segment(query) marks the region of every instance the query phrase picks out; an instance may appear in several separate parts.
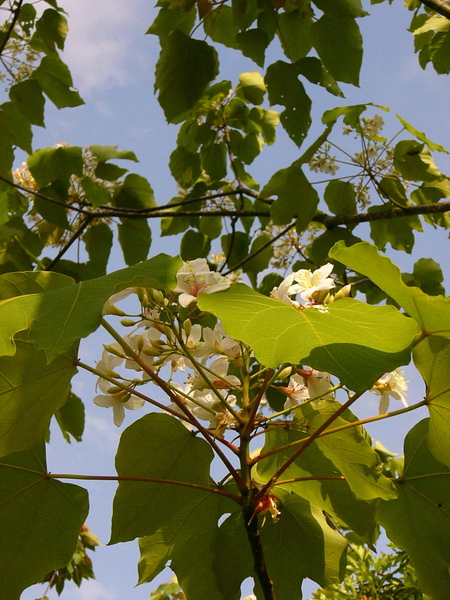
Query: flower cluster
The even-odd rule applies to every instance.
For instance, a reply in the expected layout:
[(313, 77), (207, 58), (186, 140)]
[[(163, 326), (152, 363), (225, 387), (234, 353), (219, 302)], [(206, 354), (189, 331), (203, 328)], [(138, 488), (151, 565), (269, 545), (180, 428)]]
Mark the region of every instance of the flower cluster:
[(327, 174), (335, 175), (340, 166), (336, 164), (336, 157), (329, 155), (330, 148), (330, 144), (326, 143), (321, 150), (314, 155), (309, 161), (309, 167), (312, 171), (317, 172), (321, 172)]
[[(324, 306), (324, 302), (328, 295), (330, 289), (335, 287), (333, 279), (329, 277), (332, 271), (333, 267), (332, 263), (329, 263), (314, 271), (303, 269), (293, 273), (284, 279), (280, 286), (272, 288), (271, 296), (293, 306), (298, 309), (305, 307), (313, 307), (327, 310)], [(300, 298), (304, 301), (303, 305), (290, 298), (300, 293)]]
[[(208, 422), (219, 434), (236, 423), (233, 414), (237, 399), (234, 391), (239, 390), (241, 382), (237, 376), (227, 373), (231, 364), (238, 365), (241, 358), (241, 344), (227, 335), (219, 322), (213, 327), (204, 327), (187, 319), (181, 324), (175, 320), (180, 306), (191, 308), (200, 294), (225, 290), (230, 284), (228, 280), (210, 269), (205, 258), (183, 263), (177, 274), (177, 286), (174, 291), (178, 294), (177, 301), (172, 303), (159, 291), (140, 288), (128, 288), (116, 294), (105, 303), (102, 313), (130, 317), (115, 304), (132, 295), (137, 295), (141, 305), (141, 312), (137, 319), (126, 318), (121, 321), (123, 325), (132, 327), (131, 332), (123, 336), (123, 343), (105, 344), (102, 360), (97, 363), (97, 372), (103, 373), (96, 385), (103, 393), (93, 398), (96, 405), (113, 408), (114, 423), (120, 427), (124, 419), (124, 409), (139, 409), (144, 405), (145, 399), (133, 396), (133, 391), (138, 387), (146, 384), (152, 379), (151, 375), (167, 366), (171, 369), (166, 391), (173, 401), (166, 407), (169, 413), (181, 416), (188, 427), (193, 426), (186, 418), (184, 406), (195, 419)], [(186, 368), (191, 370), (184, 385), (172, 379), (177, 371), (185, 372)], [(116, 371), (119, 366), (134, 373), (132, 377), (122, 375)], [(112, 378), (117, 382), (122, 382), (122, 387), (109, 382)]]

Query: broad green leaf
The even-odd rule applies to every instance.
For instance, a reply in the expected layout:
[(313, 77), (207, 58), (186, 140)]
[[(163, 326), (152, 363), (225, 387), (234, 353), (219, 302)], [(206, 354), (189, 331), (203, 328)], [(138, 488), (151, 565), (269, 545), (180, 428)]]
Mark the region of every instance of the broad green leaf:
[(428, 49), (432, 64), (438, 74), (448, 74), (450, 71), (450, 32), (439, 32), (434, 36), (432, 41), (430, 44)]
[(90, 177), (86, 176), (81, 179), (80, 183), (82, 188), (85, 193), (87, 198), (93, 207), (98, 207), (102, 205), (106, 205), (110, 203), (112, 198), (109, 190), (95, 182), (90, 178)]
[[(425, 133), (420, 131), (415, 128), (408, 122), (398, 115), (396, 115), (399, 120), (402, 124), (405, 129), (411, 133), (416, 137), (427, 144), (428, 148), (432, 151), (438, 151), (443, 152), (448, 154), (448, 151), (442, 146), (433, 142), (427, 137)], [(449, 24), (450, 23), (447, 19), (443, 19)]]
[(83, 281), (77, 284), (39, 294), (32, 294), (9, 299), (0, 302), (0, 355), (12, 355), (16, 352), (13, 336), (20, 331), (30, 328), (30, 338), (38, 349), (45, 349), (49, 362), (72, 346), (74, 341), (86, 336), (97, 329), (101, 322), (103, 305), (110, 296), (128, 287), (175, 288), (175, 274), (180, 265), (180, 259), (161, 254), (138, 265), (117, 271), (100, 278)]
[(83, 176), (83, 165), (82, 150), (79, 146), (60, 147), (55, 148), (51, 147), (39, 149), (29, 156), (27, 160), (27, 164), (30, 172), (40, 188), (41, 188), (55, 181), (68, 181), (71, 175)]
[(421, 290), (430, 295), (445, 295), (445, 290), (442, 284), (443, 280), (444, 280), (442, 270), (439, 264), (431, 258), (420, 258), (414, 265), (413, 273), (411, 275), (412, 280), (405, 279), (405, 275), (407, 278), (409, 274), (403, 274), (403, 278), (408, 285), (414, 285), (420, 288)]
[(323, 313), (312, 308), (300, 311), (278, 300), (265, 297), (242, 284), (234, 284), (227, 291), (199, 296), (199, 308), (213, 313), (222, 320), (227, 334), (252, 346), (256, 357), (263, 365), (274, 368), (285, 362), (307, 364), (315, 368), (335, 374), (351, 389), (357, 391), (371, 386), (379, 376), (409, 362), (411, 344), (418, 331), (416, 323), (390, 306), (374, 307), (350, 298), (341, 299), (330, 306), (328, 313)]
[(397, 545), (406, 551), (417, 573), (421, 589), (434, 600), (447, 600), (450, 583), (450, 575), (448, 567), (450, 560), (450, 547), (448, 543), (450, 536), (449, 500), (450, 470), (432, 456), (427, 444), (428, 418), (416, 425), (409, 433), (405, 441), (405, 465), (403, 474), (396, 482), (399, 499), (380, 503), (379, 516), (380, 523), (386, 530), (388, 537)]
[(339, 107), (325, 111), (322, 117), (322, 122), (327, 125), (334, 125), (339, 117), (343, 115), (343, 123), (353, 128), (357, 128), (360, 124), (360, 116), (367, 108), (367, 106), (372, 106), (388, 112), (389, 109), (380, 105), (369, 103), (366, 104), (354, 105)]
[(140, 209), (156, 207), (156, 203), (154, 197), (153, 190), (147, 179), (142, 176), (135, 174), (128, 174), (123, 183), (113, 196), (113, 204), (120, 207)]
[(116, 181), (125, 174), (129, 170), (110, 163), (100, 162), (95, 169), (95, 175), (101, 179), (108, 181)]
[(416, 140), (402, 140), (395, 145), (393, 163), (395, 167), (405, 179), (422, 182), (423, 181), (432, 181), (441, 178), (441, 173), (435, 164), (431, 155), (428, 149), (424, 148), (424, 144), (420, 143)]
[(329, 73), (319, 59), (315, 57), (306, 57), (297, 62), (297, 65), (299, 73), (308, 79), (312, 83), (322, 86), (330, 93), (336, 96), (344, 97), (344, 96), (336, 81)]
[(71, 436), (78, 442), (82, 441), (82, 436), (84, 432), (85, 422), (85, 408), (81, 399), (71, 391), (65, 403), (55, 414), (55, 418), (67, 443), (71, 443)]
[(369, 14), (363, 8), (360, 0), (313, 0), (315, 5), (326, 14), (339, 18), (354, 18), (363, 17)]
[(279, 13), (278, 22), (279, 31), (278, 33), (284, 53), (288, 59), (294, 62), (304, 58), (310, 50), (312, 45), (309, 33), (313, 21), (311, 16), (308, 12), (301, 10)]
[(267, 268), (273, 255), (273, 248), (272, 239), (270, 235), (266, 233), (262, 233), (253, 240), (250, 250), (249, 257), (257, 252), (257, 254), (245, 262), (242, 267), (244, 272), (248, 275), (254, 287), (256, 287), (257, 279), (257, 275)]
[(236, 40), (236, 35), (240, 32), (234, 21), (231, 6), (222, 3), (216, 10), (211, 10), (204, 15), (203, 20), (203, 28), (208, 37), (214, 42), (222, 44), (230, 48), (237, 49), (238, 47)]
[(10, 298), (27, 294), (32, 294), (39, 293), (67, 286), (73, 284), (73, 280), (67, 276), (49, 271), (31, 271), (33, 272), (13, 273), (7, 273), (0, 275), (0, 300), (4, 300)]
[(450, 340), (439, 336), (431, 336), (421, 341), (414, 349), (414, 362), (421, 374), (426, 384), (426, 396), (427, 406), (430, 413), (430, 419), (428, 439), (429, 448), (436, 459), (450, 467), (450, 447), (449, 443), (450, 423)]
[(15, 339), (16, 351), (14, 356), (1, 356), (0, 361), (0, 456), (31, 448), (43, 439), (48, 429), (52, 415), (63, 406), (69, 395), (71, 378), (76, 374), (76, 350), (69, 351), (47, 364), (45, 353), (37, 350), (28, 340)]
[(68, 31), (68, 26), (67, 19), (61, 13), (56, 10), (50, 9), (46, 9), (36, 23), (36, 30), (30, 41), (31, 47), (40, 52), (44, 52), (51, 55), (56, 54), (56, 47), (63, 51), (65, 41)]
[(99, 222), (88, 228), (83, 238), (89, 257), (89, 261), (86, 265), (85, 279), (89, 278), (98, 277), (106, 274), (106, 270), (113, 243), (113, 235), (111, 230), (106, 223)]
[(55, 105), (57, 108), (74, 107), (84, 104), (84, 102), (77, 91), (73, 89), (73, 84), (72, 77), (68, 68), (57, 56), (46, 56), (42, 59), (38, 68), (33, 71), (32, 77), (37, 80), (42, 90)]
[(273, 204), (271, 208), (272, 219), (275, 224), (287, 224), (294, 218), (298, 219), (296, 225), (298, 233), (304, 231), (316, 212), (319, 200), (317, 192), (311, 185), (304, 174), (302, 168), (294, 164), (286, 168), (280, 170), (275, 173), (264, 187), (261, 192), (262, 197), (267, 197), (275, 195), (279, 197)]
[(265, 51), (269, 43), (269, 39), (266, 33), (260, 29), (247, 29), (249, 30), (241, 31), (236, 37), (236, 41), (243, 55), (253, 60), (256, 64), (262, 68), (264, 66), (265, 56)]
[(311, 108), (311, 101), (298, 77), (299, 72), (296, 64), (288, 64), (282, 61), (278, 61), (268, 67), (265, 78), (265, 83), (267, 87), (269, 100), (271, 105), (280, 104), (286, 108), (281, 114), (280, 120), (284, 128), (292, 140), (300, 147), (308, 131), (311, 124), (310, 110)]
[[(357, 500), (346, 479), (334, 463), (320, 449), (317, 442), (313, 442), (288, 468), (281, 476), (280, 483), (275, 485), (274, 489), (276, 494), (279, 487), (293, 491), (299, 496), (306, 499), (314, 505), (327, 513), (363, 538), (370, 544), (374, 542), (376, 527), (376, 501)], [(309, 434), (298, 420), (285, 428), (279, 427), (265, 434), (265, 443), (261, 453), (265, 453), (289, 444), (298, 443), (307, 438)], [(273, 454), (257, 463), (257, 474), (265, 482), (270, 479), (293, 453), (298, 446), (294, 446)], [(371, 460), (373, 477), (375, 473), (373, 468), (376, 464), (374, 456)], [(367, 442), (361, 441), (362, 445), (367, 455)], [(367, 490), (373, 485), (367, 481)], [(299, 481), (286, 481), (290, 479)]]
[(331, 212), (336, 215), (351, 214), (356, 212), (356, 201), (354, 185), (352, 183), (338, 180), (333, 180), (328, 183), (324, 193), (324, 199)]
[(190, 152), (180, 145), (170, 155), (169, 167), (172, 175), (180, 186), (185, 189), (191, 188), (195, 183), (201, 174), (201, 166), (200, 155), (196, 152)]
[(339, 582), (344, 575), (347, 543), (344, 537), (328, 525), (322, 511), (312, 506), (304, 499), (290, 492), (277, 488), (275, 493), (280, 502), (280, 521), (274, 524), (269, 517), (261, 532), (261, 539), (268, 571), (274, 583), (274, 589), (277, 600), (289, 600), (302, 597), (300, 592), (302, 580), (305, 576), (322, 585), (328, 585)]
[(196, 40), (189, 37), (179, 30), (174, 30), (170, 34), (162, 49), (156, 68), (155, 79), (155, 90), (159, 90), (158, 100), (163, 109), (168, 122), (176, 122), (178, 117), (192, 108), (201, 97), (209, 83), (216, 77), (218, 70), (218, 61), (216, 51), (204, 41)]
[(226, 258), (227, 264), (230, 270), (233, 270), (238, 263), (240, 263), (243, 258), (247, 256), (249, 244), (249, 237), (245, 232), (236, 231), (236, 232), (223, 235), (221, 238), (222, 249)]
[[(206, 489), (195, 488), (196, 484), (209, 489), (210, 483), (210, 464), (213, 457), (212, 449), (203, 439), (193, 436), (181, 422), (170, 415), (152, 412), (134, 423), (123, 432), (116, 457), (116, 469), (120, 477), (141, 478), (148, 481), (121, 480), (114, 498), (111, 543), (116, 543), (154, 534), (161, 528), (187, 517), (194, 508), (212, 493)], [(180, 485), (172, 482), (180, 482), (194, 485)]]
[(429, 296), (416, 287), (409, 287), (402, 280), (400, 270), (386, 257), (381, 255), (376, 247), (366, 242), (362, 242), (348, 248), (338, 242), (330, 252), (330, 257), (341, 262), (350, 268), (370, 278), (373, 282), (390, 296), (415, 320), (426, 335), (436, 334), (446, 337), (450, 337), (450, 301), (440, 296), (435, 297)]
[(180, 254), (183, 260), (194, 260), (200, 257), (207, 257), (211, 249), (211, 244), (209, 235), (200, 231), (196, 231), (192, 229), (188, 229), (181, 241), (180, 248)]
[(362, 44), (362, 37), (357, 23), (352, 19), (346, 19), (332, 18), (325, 14), (311, 26), (310, 33), (314, 47), (329, 73), (337, 80), (357, 86), (359, 85), (359, 74), (361, 66), (363, 53)]
[(238, 89), (242, 93), (245, 100), (255, 105), (259, 105), (263, 102), (266, 91), (266, 87), (262, 75), (256, 71), (241, 73), (239, 77), (240, 85)]
[(130, 266), (146, 259), (148, 256), (151, 244), (151, 230), (146, 219), (121, 219), (121, 222), (118, 226), (118, 235), (124, 258), (126, 264)]
[(227, 147), (224, 141), (219, 143), (214, 143), (207, 146), (202, 146), (201, 153), (201, 159), (202, 167), (209, 176), (212, 181), (219, 181), (225, 178), (227, 174)]
[(0, 586), (4, 600), (19, 600), (22, 591), (29, 586), (38, 582), (49, 572), (67, 565), (74, 553), (80, 529), (84, 523), (88, 512), (87, 490), (71, 484), (63, 483), (47, 477), (44, 443), (36, 449), (16, 453), (0, 459), (0, 517), (2, 524), (0, 532)]
[[(414, 215), (391, 219), (378, 219), (370, 222), (370, 234), (373, 241), (380, 250), (384, 250), (389, 243), (395, 250), (399, 250), (411, 253), (415, 242), (414, 231), (423, 231), (419, 216)], [(382, 212), (389, 209), (383, 206), (374, 206), (369, 208), (369, 213)]]
[[(192, 600), (222, 600), (223, 596), (215, 580), (213, 569), (213, 561), (216, 557), (217, 547), (215, 543), (218, 533), (218, 520), (223, 514), (235, 510), (236, 505), (232, 500), (214, 493), (210, 493), (198, 501), (187, 514), (160, 527), (153, 535), (144, 537), (139, 540), (141, 555), (138, 566), (139, 574), (139, 583), (152, 581), (155, 576), (161, 571), (170, 559), (170, 568), (176, 573), (178, 581), (187, 596)], [(222, 554), (221, 558), (227, 558)]]
[(20, 108), (15, 102), (7, 102), (0, 105), (0, 128), (2, 132), (2, 144), (9, 144), (18, 146), (27, 153), (31, 153), (32, 132), (29, 120), (25, 117)]
[(179, 9), (161, 7), (156, 18), (146, 33), (159, 36), (163, 43), (169, 35), (171, 31), (177, 29), (188, 35), (189, 35), (195, 22), (196, 16), (196, 11), (193, 7), (190, 11)]
[(44, 110), (45, 100), (38, 82), (32, 79), (27, 79), (11, 87), (9, 91), (9, 95), (12, 101), (16, 103), (20, 111), (25, 117), (29, 123), (41, 126), (44, 126)]
[(117, 150), (117, 146), (102, 146), (94, 144), (89, 147), (90, 150), (98, 160), (100, 162), (104, 162), (113, 159), (131, 160), (135, 162), (139, 162), (134, 152), (126, 150)]
[[(68, 218), (68, 212), (66, 204), (68, 199), (69, 182), (57, 180), (45, 187), (40, 189), (40, 191), (46, 198), (39, 197), (34, 198), (33, 204), (37, 213), (43, 217), (49, 224), (55, 225), (71, 232), (71, 227)], [(47, 198), (52, 198), (57, 202), (50, 202)]]

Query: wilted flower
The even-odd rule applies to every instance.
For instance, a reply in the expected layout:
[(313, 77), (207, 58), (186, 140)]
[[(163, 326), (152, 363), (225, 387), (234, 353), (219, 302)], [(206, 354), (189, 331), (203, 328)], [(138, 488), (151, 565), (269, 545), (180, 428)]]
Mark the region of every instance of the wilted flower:
[(390, 401), (390, 397), (401, 401), (405, 407), (407, 407), (406, 394), (408, 387), (404, 376), (404, 372), (395, 370), (393, 372), (384, 374), (375, 384), (370, 391), (380, 396), (379, 414), (385, 414), (388, 410)]
[(217, 272), (211, 271), (205, 258), (199, 258), (192, 261), (186, 261), (177, 273), (177, 286), (174, 291), (180, 293), (179, 302), (181, 306), (186, 307), (196, 300), (199, 295), (203, 293), (212, 293), (228, 289), (231, 282)]

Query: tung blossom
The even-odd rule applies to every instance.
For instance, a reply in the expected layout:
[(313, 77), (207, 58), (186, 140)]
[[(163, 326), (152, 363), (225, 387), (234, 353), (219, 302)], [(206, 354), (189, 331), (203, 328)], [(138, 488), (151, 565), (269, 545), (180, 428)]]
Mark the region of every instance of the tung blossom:
[(320, 307), (328, 294), (328, 291), (335, 286), (333, 279), (329, 276), (334, 266), (330, 263), (327, 264), (314, 271), (302, 269), (287, 276), (278, 287), (272, 289), (271, 296), (300, 309), (300, 304), (293, 300), (289, 297), (300, 294), (300, 298), (305, 301), (305, 307)]
[(386, 373), (378, 380), (370, 391), (371, 392), (380, 396), (379, 414), (385, 414), (388, 410), (390, 401), (390, 397), (401, 401), (405, 407), (407, 407), (406, 394), (408, 387), (403, 371), (400, 372), (396, 370), (390, 373)]
[(98, 386), (104, 393), (95, 397), (93, 401), (99, 406), (104, 407), (113, 408), (113, 420), (115, 425), (119, 427), (123, 422), (125, 415), (124, 409), (134, 410), (142, 408), (144, 401), (143, 399), (130, 397), (129, 393), (124, 390), (121, 390), (111, 394), (107, 391), (112, 387), (111, 383), (103, 379), (99, 379)]
[(196, 300), (199, 295), (203, 293), (212, 293), (228, 289), (230, 281), (218, 273), (210, 270), (209, 266), (205, 258), (199, 258), (192, 261), (186, 261), (176, 274), (178, 284), (174, 291), (180, 293), (179, 302), (181, 306), (186, 307)]

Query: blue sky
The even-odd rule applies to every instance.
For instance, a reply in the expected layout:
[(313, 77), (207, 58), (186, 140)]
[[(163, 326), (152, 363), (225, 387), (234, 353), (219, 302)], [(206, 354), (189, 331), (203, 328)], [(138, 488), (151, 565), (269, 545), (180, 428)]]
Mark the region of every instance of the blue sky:
[[(60, 111), (50, 108), (47, 112), (47, 128), (35, 130), (34, 148), (65, 142), (76, 145), (107, 144), (133, 150), (141, 161), (132, 169), (148, 178), (154, 188), (157, 201), (162, 204), (167, 202), (177, 190), (167, 169), (168, 157), (173, 149), (177, 128), (165, 123), (162, 112), (153, 94), (153, 70), (159, 51), (157, 38), (143, 35), (157, 13), (150, 1), (143, 0), (60, 0), (69, 15), (70, 32), (63, 58), (71, 68), (75, 84), (87, 104), (81, 108)], [(429, 67), (425, 72), (420, 68), (412, 51), (413, 37), (406, 31), (411, 16), (398, 0), (392, 7), (386, 3), (370, 7), (364, 2), (371, 15), (359, 21), (365, 40), (365, 53), (360, 88), (344, 87), (346, 100), (338, 99), (317, 88), (308, 88), (315, 101), (313, 135), (321, 130), (320, 117), (323, 111), (338, 105), (372, 102), (391, 107), (385, 133), (396, 132), (395, 113), (399, 114), (439, 144), (450, 146), (450, 90), (447, 76), (438, 76)], [(73, 473), (114, 474), (113, 457), (121, 430), (113, 425), (111, 412), (94, 406), (91, 401), (95, 394), (93, 382), (81, 376), (75, 383), (75, 390), (86, 402), (89, 417), (83, 444), (66, 445), (55, 430), (49, 453), (49, 469), (53, 472), (67, 472), (69, 463)], [(64, 600), (147, 600), (152, 584), (135, 588), (137, 552), (136, 543), (97, 549), (93, 557), (97, 580), (84, 584), (80, 590), (69, 584), (63, 595)], [(395, 261), (400, 261), (402, 270), (411, 271), (413, 263), (421, 256), (431, 257), (440, 262), (448, 281), (447, 233), (430, 229), (418, 237), (412, 258), (396, 252), (390, 253)], [(106, 545), (109, 535), (111, 503), (115, 488), (114, 483), (90, 483), (91, 513), (87, 523)], [(289, 165), (298, 155), (298, 150), (280, 130), (280, 143), (264, 152), (252, 171), (263, 184), (275, 170)], [(383, 425), (372, 428), (374, 438), (381, 437), (387, 446), (397, 452), (402, 452), (402, 440), (413, 421), (406, 419), (400, 423), (396, 421), (388, 429)], [(259, 69), (251, 61), (239, 58), (231, 51), (220, 49), (222, 76), (236, 82), (240, 72)], [(92, 363), (100, 359), (102, 342), (107, 341), (105, 336), (97, 334), (82, 346), (83, 359)], [(151, 253), (176, 252), (176, 244), (166, 239), (155, 241)], [(413, 379), (410, 403), (420, 400), (423, 393), (420, 381)], [(450, 173), (450, 158), (445, 154), (436, 157), (442, 170)], [(33, 600), (43, 592), (40, 586), (22, 594), (22, 600)], [(374, 397), (366, 401), (365, 410), (375, 414), (378, 401)], [(122, 267), (120, 255), (116, 254), (111, 262), (110, 269)], [(129, 412), (124, 426), (131, 422)], [(169, 574), (158, 581), (168, 580)]]

